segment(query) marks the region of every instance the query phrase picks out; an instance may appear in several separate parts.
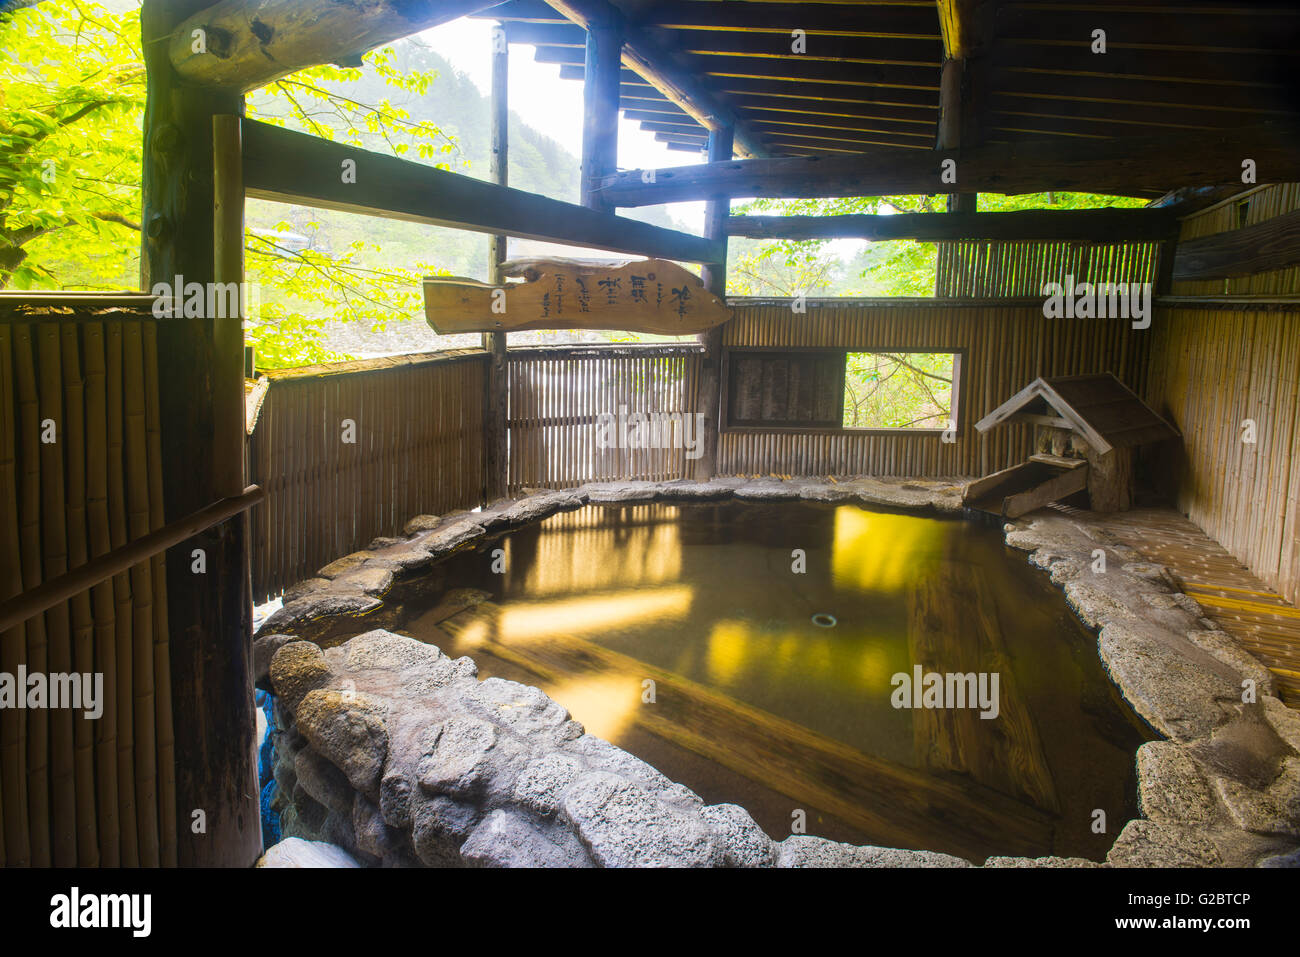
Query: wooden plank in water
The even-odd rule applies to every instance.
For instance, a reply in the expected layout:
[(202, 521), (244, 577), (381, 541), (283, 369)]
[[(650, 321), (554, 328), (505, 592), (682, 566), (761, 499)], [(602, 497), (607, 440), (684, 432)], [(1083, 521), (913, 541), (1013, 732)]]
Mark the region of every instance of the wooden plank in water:
[(1060, 804), (1036, 724), (1018, 689), (1001, 633), (996, 596), (980, 568), (950, 562), (915, 586), (908, 597), (908, 640), (913, 665), (921, 665), (923, 673), (999, 675), (999, 711), (996, 718), (981, 718), (978, 707), (919, 708), (913, 714), (914, 744), (917, 758), (921, 765), (939, 770), (968, 774), (980, 783), (1005, 794), (1012, 795), (1052, 814), (1060, 813)]
[(631, 718), (641, 728), (789, 796), (838, 817), (846, 823), (902, 847), (947, 849), (979, 858), (992, 839), (1009, 854), (1041, 855), (1051, 847), (1053, 827), (1049, 814), (974, 781), (947, 779), (870, 755), (688, 679), (568, 634), (549, 634), (542, 640), (512, 643), (494, 621), (501, 607), (486, 602), (442, 622), (440, 627), (456, 636), (473, 627), (501, 637), (482, 649), (550, 681), (563, 682), (581, 674), (622, 675), (638, 684), (647, 677), (656, 681), (656, 705), (635, 707)]

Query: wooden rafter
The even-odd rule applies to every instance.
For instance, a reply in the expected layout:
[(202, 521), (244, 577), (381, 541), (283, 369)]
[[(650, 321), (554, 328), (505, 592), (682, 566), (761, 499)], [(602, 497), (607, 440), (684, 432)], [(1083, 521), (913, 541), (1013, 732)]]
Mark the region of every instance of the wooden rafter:
[[(919, 159), (916, 151), (884, 147), (862, 155), (839, 158), (787, 158), (744, 161), (656, 170), (653, 178), (639, 170), (622, 172), (607, 178), (603, 187), (612, 205), (627, 206), (707, 199), (714, 195), (776, 197), (932, 194), (948, 191), (1018, 193), (1069, 190), (1156, 198), (1175, 185), (1224, 185), (1240, 181), (1243, 157), (1255, 159), (1259, 178), (1278, 183), (1300, 179), (1300, 138), (1291, 128), (1259, 126), (1236, 130), (1210, 131), (1175, 137), (1136, 137), (1099, 140), (1080, 150), (1073, 142), (1037, 141), (1012, 144), (993, 143), (958, 152), (935, 150)], [(960, 163), (957, 184), (944, 184), (940, 178), (942, 163), (949, 158)]]
[[(639, 31), (625, 31), (622, 59), (624, 64), (648, 82), (707, 129), (712, 130), (730, 127), (734, 129), (737, 149), (745, 155), (760, 157), (768, 153), (762, 138), (706, 88), (695, 71), (682, 67), (673, 53)], [(621, 12), (606, 0), (548, 0), (551, 6), (571, 21), (587, 28), (592, 24), (621, 20)]]

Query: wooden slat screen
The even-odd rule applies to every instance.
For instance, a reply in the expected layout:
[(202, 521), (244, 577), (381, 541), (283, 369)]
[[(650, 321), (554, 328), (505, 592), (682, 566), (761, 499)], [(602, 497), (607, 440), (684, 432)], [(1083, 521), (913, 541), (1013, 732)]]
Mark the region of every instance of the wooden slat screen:
[(510, 350), (508, 364), (509, 412), (509, 488), (512, 494), (526, 487), (574, 487), (585, 482), (619, 479), (666, 480), (690, 475), (690, 462), (684, 449), (597, 448), (597, 418), (603, 414), (663, 413), (693, 415), (698, 411), (699, 348), (689, 346), (545, 350)]
[(894, 305), (824, 305), (796, 315), (788, 305), (748, 305), (739, 300), (733, 320), (723, 329), (726, 347), (835, 347), (856, 351), (923, 350), (963, 352), (960, 377), (963, 426), (955, 443), (945, 443), (933, 432), (891, 434), (724, 432), (719, 441), (719, 471), (724, 474), (851, 475), (939, 477), (980, 476), (1017, 463), (1030, 453), (1031, 428), (1019, 424), (977, 435), (970, 425), (1037, 377), (1111, 371), (1141, 395), (1150, 331), (1133, 330), (1125, 319), (1047, 319), (1038, 306), (986, 304), (934, 304), (917, 298)]
[[(161, 553), (0, 635), (0, 671), (15, 677), (23, 666), (29, 673), (102, 675), (102, 713), (96, 720), (73, 708), (0, 708), (0, 864), (11, 866), (175, 866), (177, 854), (174, 750), (165, 567)], [(163, 526), (163, 508), (156, 324), (149, 320), (81, 321), (74, 313), (87, 311), (75, 304), (60, 321), (0, 321), (0, 599), (11, 598)]]
[[(477, 351), (466, 355), (429, 355), (357, 362), (274, 373), (249, 444), (250, 480), (266, 489), (267, 500), (251, 510), (253, 591), (256, 601), (267, 600), (335, 559), (367, 545), (375, 537), (396, 534), (413, 515), (474, 507), (482, 503), (484, 484), (482, 442), (486, 355)], [(355, 423), (355, 443), (343, 442), (345, 419)]]
[(1066, 275), (1073, 276), (1075, 283), (1155, 283), (1160, 243), (1153, 242), (1122, 242), (1110, 243), (971, 240), (938, 244), (935, 297), (1041, 297), (1044, 284), (1051, 282), (1064, 283)]

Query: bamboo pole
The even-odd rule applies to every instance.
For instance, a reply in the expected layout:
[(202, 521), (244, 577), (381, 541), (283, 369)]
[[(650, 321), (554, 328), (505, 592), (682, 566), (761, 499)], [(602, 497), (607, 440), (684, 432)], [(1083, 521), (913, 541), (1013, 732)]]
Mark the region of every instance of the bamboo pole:
[[(153, 651), (160, 843), (160, 863), (167, 868), (177, 866), (177, 822), (173, 713), (171, 686), (169, 631), (167, 615), (165, 554), (160, 551), (150, 559), (150, 575), (154, 596)], [(162, 481), (161, 416), (158, 395), (158, 364), (157, 329), (152, 323), (143, 326), (146, 451), (148, 466), (148, 528), (154, 534), (165, 527)]]
[[(120, 862), (116, 748), (117, 696), (115, 608), (112, 582), (107, 580), (94, 585), (92, 591), (95, 625), (95, 670), (104, 676), (104, 711), (95, 728), (95, 791), (101, 867), (118, 867)], [(83, 330), (85, 379), (88, 555), (92, 561), (111, 551), (108, 512), (108, 427), (103, 323), (85, 323)]]
[[(118, 805), (121, 865), (125, 867), (138, 867), (140, 862), (140, 843), (134, 783), (135, 777), (133, 688), (133, 638), (134, 618), (130, 576), (126, 570), (113, 577), (115, 612), (116, 714)], [(123, 323), (106, 324), (106, 361), (108, 481), (108, 510), (111, 547), (115, 549), (126, 546), (129, 537), (126, 510), (124, 447)]]
[[(67, 543), (63, 447), (67, 442), (67, 418), (63, 406), (59, 328), (51, 322), (37, 325), (38, 344), (38, 383), (43, 433), (52, 422), (55, 442), (43, 435), (40, 450), (41, 489), (41, 554), (43, 579), (55, 578), (67, 571)], [(77, 811), (73, 716), (71, 708), (50, 708), (51, 836), (54, 866), (75, 866), (77, 862)], [(73, 662), (71, 625), (68, 605), (65, 601), (46, 611), (49, 673), (71, 674)]]
[[(0, 596), (7, 600), (23, 591), (21, 539), (19, 524), (19, 416), (15, 401), (15, 357), (12, 340), (13, 329), (8, 323), (0, 323), (0, 368), (4, 374), (0, 395), (0, 554), (13, 557), (0, 566)], [(27, 771), (27, 713), (25, 709), (0, 709), (0, 793), (5, 794), (2, 815), (4, 838), (4, 866), (26, 866), (31, 863)], [(0, 670), (14, 675), (26, 658), (26, 635), (22, 625), (0, 632)]]
[[(66, 323), (59, 326), (66, 425), (64, 455), (66, 470), (66, 503), (65, 518), (68, 548), (67, 564), (73, 568), (84, 566), (89, 558), (86, 515), (86, 462), (87, 444), (84, 389), (77, 324)], [(96, 720), (88, 717), (85, 708), (73, 713), (75, 790), (77, 810), (76, 844), (78, 865), (95, 868), (99, 863), (95, 794), (94, 740)], [(73, 641), (73, 671), (83, 677), (83, 684), (94, 681), (94, 624), (90, 591), (84, 590), (71, 597), (70, 606)]]
[[(160, 865), (157, 790), (157, 744), (154, 684), (153, 593), (151, 570), (146, 560), (130, 568), (133, 603), (133, 644), (132, 651), (134, 730), (134, 775), (141, 867), (155, 867)], [(128, 532), (132, 540), (149, 534), (148, 472), (144, 395), (144, 379), (142, 334), (138, 322), (126, 325), (123, 338), (124, 420)]]

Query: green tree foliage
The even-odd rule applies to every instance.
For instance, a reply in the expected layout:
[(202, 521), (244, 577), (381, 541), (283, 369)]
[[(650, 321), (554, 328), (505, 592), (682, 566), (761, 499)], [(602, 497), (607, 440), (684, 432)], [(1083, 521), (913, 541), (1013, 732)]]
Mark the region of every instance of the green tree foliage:
[(851, 353), (846, 357), (845, 398), (843, 426), (847, 428), (911, 428), (946, 429), (951, 412), (954, 371), (954, 355), (950, 353), (906, 353)]

